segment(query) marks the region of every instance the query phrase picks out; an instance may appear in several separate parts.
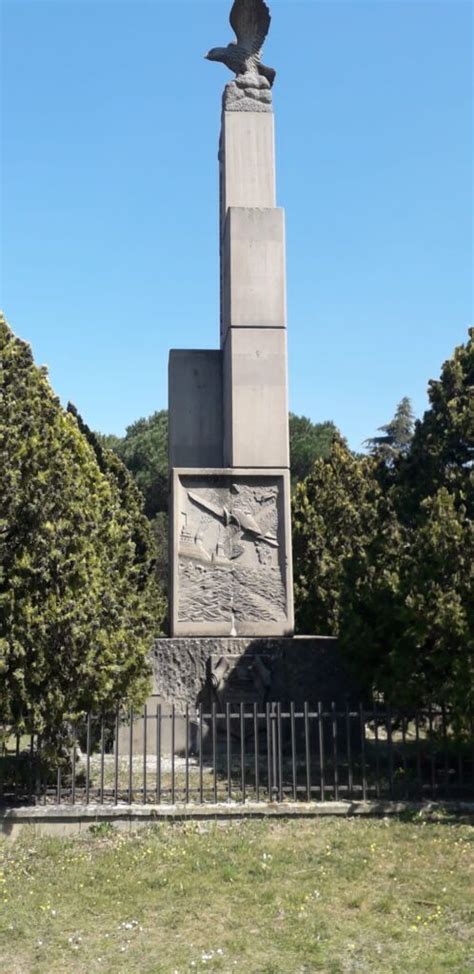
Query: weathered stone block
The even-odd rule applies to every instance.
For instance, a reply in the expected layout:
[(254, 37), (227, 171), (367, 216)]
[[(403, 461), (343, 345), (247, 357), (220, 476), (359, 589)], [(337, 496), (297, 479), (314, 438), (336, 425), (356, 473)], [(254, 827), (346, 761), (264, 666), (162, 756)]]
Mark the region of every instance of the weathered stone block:
[[(200, 702), (207, 707), (215, 700), (212, 674), (221, 659), (226, 662), (225, 680), (231, 684), (233, 669), (244, 664), (250, 669), (257, 667), (254, 683), (255, 691), (253, 699), (262, 703), (262, 681), (266, 684), (264, 695), (266, 700), (287, 705), (292, 701), (300, 708), (306, 700), (313, 706), (321, 699), (327, 707), (333, 700), (341, 707), (349, 696), (357, 701), (358, 690), (349, 676), (339, 652), (336, 639), (329, 637), (295, 636), (291, 638), (228, 638), (210, 637), (206, 638), (184, 637), (156, 640), (151, 655), (153, 673), (154, 691), (162, 701), (177, 702), (177, 709), (184, 713), (185, 706), (194, 707)], [(263, 663), (266, 672), (259, 668), (257, 661)], [(249, 698), (249, 693), (241, 693), (241, 699)]]
[(223, 368), (224, 372), (224, 462), (226, 466), (259, 468), (268, 467), (289, 467), (289, 452), (286, 330), (269, 328), (234, 328), (228, 330), (224, 348)]
[(224, 230), (222, 264), (223, 270), (222, 289), (222, 315), (221, 330), (223, 340), (229, 327), (260, 327), (281, 328), (286, 326), (285, 259), (285, 238), (284, 211), (280, 209), (249, 209), (231, 207), (228, 211)]
[(290, 635), (293, 630), (293, 597), (292, 590), (289, 475), (287, 470), (262, 470), (250, 471), (238, 469), (175, 470), (173, 474), (171, 617), (172, 636), (187, 635)]
[(169, 467), (218, 467), (223, 465), (223, 405), (222, 382), (222, 352), (213, 350), (171, 350), (169, 361)]
[(245, 112), (223, 112), (219, 158), (221, 175), (221, 224), (223, 225), (229, 207), (274, 207), (276, 203), (274, 131), (273, 113)]

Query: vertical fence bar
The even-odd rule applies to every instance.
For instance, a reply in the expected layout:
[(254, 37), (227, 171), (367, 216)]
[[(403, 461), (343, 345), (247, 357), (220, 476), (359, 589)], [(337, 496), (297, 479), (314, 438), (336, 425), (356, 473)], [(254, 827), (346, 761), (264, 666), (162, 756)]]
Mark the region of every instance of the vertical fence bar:
[(33, 765), (34, 743), (34, 736), (32, 733), (30, 736), (30, 743), (28, 755), (28, 799), (31, 803), (33, 791)]
[(226, 703), (226, 749), (227, 771), (227, 784), (228, 800), (231, 801), (232, 797), (231, 765), (231, 750), (230, 727), (230, 704), (228, 700)]
[(304, 704), (304, 722), (305, 744), (306, 775), (306, 790), (307, 802), (311, 801), (311, 762), (310, 739), (309, 714), (309, 707), (307, 701)]
[(171, 721), (171, 801), (174, 806), (175, 802), (175, 703), (172, 704)]
[(273, 701), (271, 708), (271, 727), (272, 749), (272, 781), (273, 783), (271, 800), (276, 799), (278, 793), (277, 789), (278, 789), (277, 761), (278, 757), (277, 752), (277, 739), (276, 716), (276, 706)]
[(100, 803), (103, 804), (104, 800), (104, 777), (105, 747), (105, 734), (104, 719), (102, 715), (101, 722), (100, 745)]
[(161, 732), (162, 726), (161, 703), (158, 703), (156, 709), (156, 803), (161, 805)]
[(282, 751), (282, 727), (281, 704), (280, 700), (277, 704), (277, 738), (278, 760), (278, 791), (279, 801), (283, 802), (283, 774)]
[(376, 783), (375, 781), (376, 795), (377, 799), (380, 799), (381, 795), (380, 764), (380, 753), (379, 730), (379, 718), (377, 706), (377, 702), (375, 700), (373, 712), (374, 718), (374, 731), (375, 753), (375, 771)]
[(392, 715), (390, 707), (387, 707), (386, 712), (387, 741), (388, 749), (389, 773), (389, 791), (390, 799), (393, 800), (394, 796), (394, 769), (393, 746), (392, 721)]
[(319, 751), (320, 773), (320, 799), (323, 803), (325, 800), (325, 771), (324, 748), (324, 737), (323, 714), (322, 702), (319, 700), (317, 709), (318, 715), (318, 729)]
[(91, 740), (91, 716), (89, 713), (87, 717), (86, 742), (86, 788), (85, 797), (86, 805), (89, 804), (90, 796), (90, 762)]
[(253, 707), (254, 742), (254, 761), (255, 783), (255, 794), (257, 803), (260, 799), (259, 767), (259, 737), (258, 714), (258, 703), (254, 702)]
[(42, 797), (45, 804), (46, 802), (46, 790), (47, 788), (46, 775), (43, 783), (42, 753), (42, 739), (39, 734), (37, 737), (37, 756), (36, 760), (37, 768), (37, 780), (36, 787), (37, 803), (40, 804)]
[(203, 802), (203, 713), (202, 702), (199, 705), (199, 800), (202, 805)]
[(471, 783), (474, 787), (474, 714), (471, 712), (470, 728), (471, 734)]
[(447, 719), (446, 708), (443, 703), (441, 712), (442, 718), (443, 749), (444, 772), (445, 780), (445, 785), (444, 792), (446, 797), (448, 797), (450, 792), (450, 778), (449, 763), (448, 742)]
[(471, 777), (472, 783), (474, 786), (474, 714), (471, 713), (470, 725), (471, 749), (471, 762), (472, 760)]
[(216, 704), (214, 700), (212, 706), (212, 751), (213, 773), (213, 799), (216, 804), (218, 799), (217, 786), (217, 753), (216, 730), (217, 732), (216, 723)]
[(133, 708), (130, 708), (129, 717), (130, 721), (129, 738), (129, 763), (128, 786), (128, 801), (130, 805), (133, 800), (133, 740), (134, 718)]
[(459, 747), (458, 762), (458, 778), (459, 788), (462, 794), (464, 788), (464, 763), (462, 751), (462, 745), (460, 741), (458, 745)]
[(71, 760), (72, 760), (71, 779), (71, 799), (72, 805), (75, 805), (76, 795), (76, 769), (77, 747), (77, 728), (75, 724), (73, 726), (73, 742)]
[(351, 722), (349, 706), (346, 700), (346, 746), (347, 754), (348, 776), (348, 798), (352, 800), (353, 794), (353, 776), (352, 757), (351, 734)]
[(407, 758), (406, 754), (407, 748), (406, 732), (407, 726), (407, 719), (405, 715), (403, 715), (402, 720), (402, 753), (403, 775), (403, 780), (404, 784), (403, 795), (406, 799), (409, 797), (407, 793)]
[(241, 789), (242, 801), (245, 802), (246, 794), (245, 767), (245, 719), (244, 704), (242, 701), (240, 704), (240, 755), (241, 777)]
[(423, 798), (423, 785), (421, 769), (421, 756), (420, 733), (420, 725), (419, 712), (416, 710), (415, 717), (415, 729), (416, 751), (416, 764), (417, 786), (420, 798)]
[(145, 703), (143, 714), (143, 804), (147, 805), (147, 732), (148, 710), (147, 706)]
[(331, 706), (332, 714), (332, 728), (333, 750), (334, 776), (334, 798), (337, 802), (339, 799), (339, 777), (338, 754), (338, 731), (337, 720), (336, 705), (333, 701)]
[(433, 723), (433, 718), (432, 705), (430, 704), (428, 709), (429, 729), (429, 749), (430, 771), (430, 777), (431, 797), (434, 799), (436, 792), (436, 780), (435, 761), (434, 746)]
[(293, 700), (290, 705), (290, 721), (291, 743), (292, 767), (292, 793), (293, 799), (296, 803), (297, 797), (297, 782), (296, 759), (296, 739), (295, 716), (295, 705)]
[(267, 777), (268, 799), (271, 803), (272, 797), (272, 758), (271, 735), (271, 718), (270, 705), (267, 701), (266, 706), (266, 727), (267, 749)]
[(186, 702), (185, 713), (185, 803), (189, 804), (189, 704)]
[(56, 802), (59, 806), (61, 803), (61, 794), (62, 790), (61, 783), (61, 768), (59, 764), (57, 770), (56, 794)]
[(360, 733), (361, 745), (361, 756), (362, 778), (362, 792), (363, 800), (367, 801), (367, 782), (366, 759), (366, 744), (365, 717), (362, 704), (359, 704)]
[(20, 764), (19, 760), (20, 752), (20, 736), (17, 732), (16, 736), (15, 749), (15, 770), (14, 787), (14, 791), (15, 797), (17, 797), (19, 788), (19, 770)]
[(116, 805), (118, 802), (119, 774), (119, 738), (120, 724), (119, 711), (117, 707), (115, 719), (115, 738), (114, 747), (115, 751), (114, 756), (114, 799)]

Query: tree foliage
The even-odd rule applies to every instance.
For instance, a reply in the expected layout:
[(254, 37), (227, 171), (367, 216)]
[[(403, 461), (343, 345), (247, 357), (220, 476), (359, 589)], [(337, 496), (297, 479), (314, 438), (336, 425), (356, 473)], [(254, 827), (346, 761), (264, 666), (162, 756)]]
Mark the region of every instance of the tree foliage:
[(451, 359), (444, 364), (440, 378), (429, 385), (430, 408), (416, 425), (410, 447), (393, 458), (389, 477), (383, 474), (386, 464), (385, 456), (353, 458), (336, 439), (329, 460), (316, 462), (309, 478), (297, 488), (295, 506), (295, 560), (297, 619), (306, 632), (338, 633), (342, 647), (369, 690), (373, 688), (405, 705), (421, 706), (433, 701), (449, 705), (462, 717), (474, 703), (474, 600), (473, 596), (474, 528), (473, 524), (474, 372), (473, 331), (467, 343), (455, 350)]
[(145, 514), (151, 519), (161, 512), (168, 510), (168, 411), (161, 410), (146, 418), (142, 418), (127, 427), (125, 437), (97, 435), (99, 442), (114, 451), (130, 472), (145, 498)]
[(341, 606), (347, 562), (356, 551), (365, 552), (373, 541), (378, 529), (383, 501), (382, 490), (375, 475), (376, 464), (370, 457), (355, 457), (339, 435), (335, 435), (328, 459), (317, 459), (309, 476), (296, 487), (293, 510), (293, 545), (295, 580), (295, 596), (298, 632), (338, 635), (339, 631)]
[(112, 707), (120, 701), (142, 699), (147, 687), (147, 653), (163, 608), (154, 583), (154, 550), (149, 525), (141, 509), (141, 499), (133, 481), (116, 457), (101, 448), (78, 417), (64, 411), (51, 390), (45, 370), (35, 367), (29, 346), (15, 337), (2, 317), (0, 321), (0, 494), (1, 498), (0, 543), (0, 719), (20, 729), (30, 727), (51, 736), (67, 714)]
[(314, 423), (305, 416), (299, 416), (289, 413), (290, 461), (291, 473), (293, 484), (305, 479), (310, 473), (316, 459), (329, 457), (333, 440), (337, 431), (335, 425), (330, 421), (319, 423)]
[(394, 417), (389, 423), (378, 428), (382, 435), (370, 438), (365, 441), (370, 453), (390, 464), (408, 454), (413, 436), (415, 419), (412, 409), (411, 402), (408, 397), (404, 397), (398, 405)]

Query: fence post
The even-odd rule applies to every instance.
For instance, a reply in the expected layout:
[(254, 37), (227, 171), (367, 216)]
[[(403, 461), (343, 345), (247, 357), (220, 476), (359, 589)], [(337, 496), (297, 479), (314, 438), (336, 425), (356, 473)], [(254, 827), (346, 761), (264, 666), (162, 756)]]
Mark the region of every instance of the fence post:
[(308, 703), (304, 702), (304, 719), (305, 741), (306, 774), (306, 791), (307, 801), (311, 802), (311, 762), (310, 741), (309, 710)]

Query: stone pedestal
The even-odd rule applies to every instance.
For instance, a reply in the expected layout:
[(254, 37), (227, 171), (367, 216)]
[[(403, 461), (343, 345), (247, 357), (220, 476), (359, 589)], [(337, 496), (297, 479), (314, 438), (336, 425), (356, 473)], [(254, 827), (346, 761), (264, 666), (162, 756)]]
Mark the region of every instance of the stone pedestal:
[(288, 706), (292, 701), (300, 707), (306, 701), (344, 704), (351, 685), (339, 654), (336, 639), (329, 637), (294, 636), (286, 638), (258, 638), (186, 637), (156, 640), (151, 655), (154, 691), (163, 701), (174, 702), (183, 713), (187, 703), (191, 708), (198, 703), (208, 706), (213, 702), (225, 707), (226, 701), (260, 703), (278, 701)]
[[(171, 715), (174, 707), (174, 744), (177, 755), (184, 753), (186, 742), (186, 722), (184, 716), (188, 707), (188, 747), (196, 748), (198, 736), (197, 706), (201, 705), (204, 714), (210, 714), (214, 704), (218, 713), (224, 713), (228, 703), (234, 710), (243, 703), (249, 711), (256, 703), (261, 714), (268, 704), (279, 702), (285, 712), (293, 701), (298, 712), (307, 701), (313, 707), (321, 700), (327, 709), (334, 700), (339, 709), (348, 703), (357, 704), (356, 691), (348, 676), (339, 654), (336, 639), (326, 637), (256, 638), (182, 637), (156, 640), (151, 655), (153, 674), (153, 692), (147, 701), (148, 719), (156, 717), (158, 705), (162, 716), (161, 749), (164, 756), (171, 751)], [(133, 749), (136, 754), (142, 754), (144, 736), (143, 719), (137, 719), (133, 729)], [(124, 727), (119, 738), (119, 751), (126, 756), (129, 749), (129, 727)], [(156, 754), (155, 734), (148, 732), (147, 754)], [(205, 747), (211, 723), (207, 717), (203, 724), (203, 743)]]

